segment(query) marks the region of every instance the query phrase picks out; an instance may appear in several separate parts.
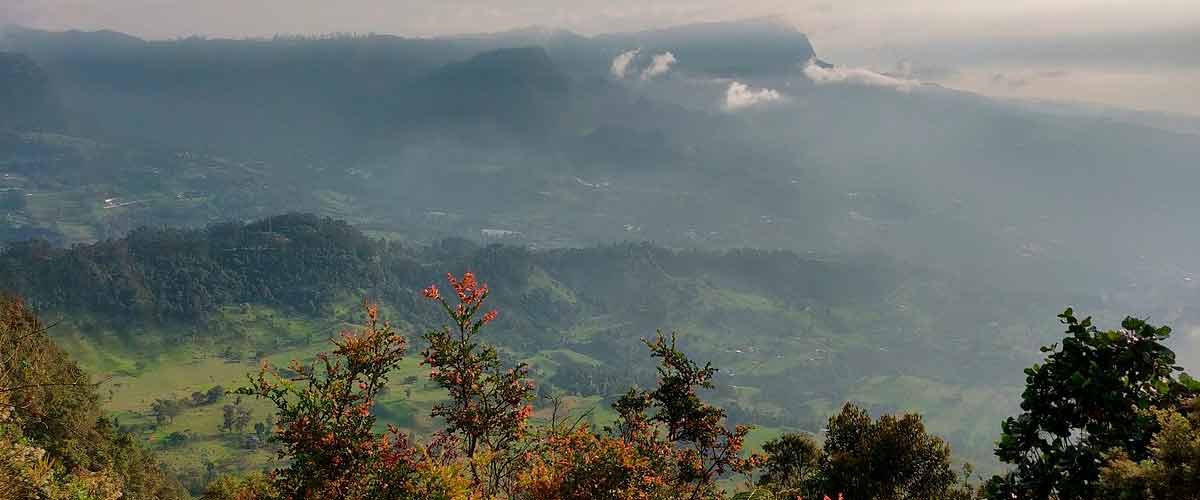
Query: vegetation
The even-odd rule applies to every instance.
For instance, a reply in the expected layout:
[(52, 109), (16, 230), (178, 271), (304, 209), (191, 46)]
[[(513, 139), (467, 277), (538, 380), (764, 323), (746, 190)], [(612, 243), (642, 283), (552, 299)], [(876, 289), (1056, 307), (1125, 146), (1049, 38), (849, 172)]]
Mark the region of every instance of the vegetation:
[[(502, 356), (528, 363), (543, 393), (590, 399), (592, 406), (606, 407), (634, 382), (649, 387), (656, 374), (650, 366), (636, 362), (638, 338), (658, 329), (683, 331), (679, 346), (727, 368), (716, 376), (709, 397), (719, 401), (735, 423), (754, 423), (780, 430), (816, 430), (847, 399), (873, 412), (921, 411), (974, 461), (988, 461), (994, 429), (988, 422), (1010, 412), (1013, 398), (999, 386), (1020, 380), (1012, 375), (1033, 358), (1010, 358), (1011, 345), (1029, 345), (1030, 329), (1041, 330), (1028, 316), (1034, 308), (1022, 302), (981, 302), (989, 294), (950, 296), (937, 278), (897, 277), (867, 261), (822, 261), (783, 251), (674, 251), (638, 243), (579, 249), (537, 251), (498, 245), (483, 247), (461, 240), (445, 240), (425, 248), (372, 239), (344, 222), (296, 213), (250, 223), (217, 224), (202, 230), (142, 229), (122, 239), (64, 249), (35, 242), (13, 244), (0, 254), (0, 280), (46, 312), (65, 319), (55, 333), (91, 370), (116, 376), (125, 387), (113, 397), (126, 425), (142, 425), (155, 399), (181, 400), (234, 380), (220, 367), (257, 357), (311, 359), (315, 343), (350, 321), (357, 297), (376, 297), (403, 330), (424, 330), (437, 319), (415, 296), (441, 268), (467, 268), (486, 273), (502, 291), (489, 299), (506, 312), (494, 338)], [(409, 390), (422, 405), (439, 397), (421, 384), (394, 384), (386, 401), (399, 426), (430, 428), (406, 416), (425, 412), (399, 397)], [(220, 427), (222, 403), (215, 407), (189, 406), (151, 438), (160, 439), (170, 432)], [(970, 330), (944, 336), (945, 328), (970, 318), (998, 322), (990, 337)], [(946, 364), (909, 363), (933, 352), (945, 353)], [(960, 353), (969, 349), (988, 359), (972, 362)], [(416, 363), (403, 365), (404, 377), (418, 376)], [(178, 454), (200, 468), (200, 453)], [(265, 408), (255, 408), (255, 419), (269, 416)], [(606, 409), (594, 414), (608, 420), (614, 415)]]
[(93, 499), (167, 499), (185, 497), (182, 488), (161, 469), (151, 453), (118, 428), (101, 410), (95, 384), (48, 339), (45, 328), (20, 299), (0, 295), (0, 498)]
[(1165, 409), (1151, 410), (1159, 429), (1151, 439), (1149, 458), (1135, 462), (1123, 449), (1110, 452), (1105, 466), (1101, 471), (1101, 492), (1106, 498), (1127, 499), (1175, 500), (1196, 499), (1200, 494), (1200, 436), (1200, 410), (1197, 399), (1193, 398), (1186, 404), (1183, 412)]
[[(1060, 336), (1040, 320), (1063, 302), (1090, 309), (1107, 323), (1128, 310), (1190, 328), (1199, 291), (1189, 273), (1196, 244), (1195, 137), (1088, 117), (1053, 116), (926, 85), (911, 93), (873, 86), (811, 83), (798, 63), (818, 57), (804, 34), (772, 22), (748, 21), (594, 37), (539, 31), (414, 40), (381, 35), (150, 42), (114, 32), (52, 33), (6, 26), (0, 32), (0, 288), (23, 296), (0, 351), (0, 496), (167, 498), (187, 493), (218, 499), (243, 497), (776, 498), (1189, 498), (1196, 471), (1196, 382), (1180, 373), (1165, 330), (1131, 318), (1109, 333), (1066, 312), (1067, 339), (1041, 352), (1038, 347)], [(635, 67), (661, 51), (677, 59), (667, 75), (624, 78), (609, 73), (613, 54), (644, 46)], [(734, 83), (772, 86), (780, 99), (742, 111), (724, 106)], [(448, 268), (486, 273), (494, 291), (467, 274), (443, 291), (426, 285)], [(1137, 228), (1158, 236), (1090, 243), (1115, 228)], [(266, 366), (250, 386), (229, 394), (256, 365)], [(358, 329), (360, 298), (376, 300)], [(29, 311), (57, 320), (45, 333)]]
[[(1068, 329), (1061, 350), (1051, 345), (1047, 361), (1027, 370), (1024, 415), (1006, 420), (996, 454), (1016, 467), (975, 489), (969, 468), (958, 474), (947, 442), (927, 432), (919, 414), (871, 416), (865, 409), (849, 403), (828, 420), (821, 444), (804, 434), (786, 433), (765, 443), (759, 455), (744, 448), (751, 427), (729, 423), (724, 409), (706, 402), (697, 390), (714, 389), (715, 367), (695, 363), (678, 348), (676, 335), (643, 341), (659, 364), (653, 389), (633, 388), (612, 402), (613, 421), (604, 426), (561, 412), (561, 397), (551, 397), (548, 417), (536, 418), (532, 399), (535, 389), (524, 362), (508, 367), (497, 347), (480, 342), (478, 337), (500, 314), (484, 307), (491, 290), (471, 273), (447, 277), (453, 294), (447, 300), (435, 284), (419, 293), (437, 303), (451, 323), (423, 335), (422, 365), (447, 398), (429, 409), (445, 427), (421, 439), (390, 424), (380, 430), (376, 414), (394, 372), (404, 365), (408, 341), (381, 319), (379, 306), (366, 304), (366, 324), (332, 339), (334, 351), (317, 354), (310, 365), (294, 361), (285, 369), (272, 367), (267, 359), (233, 404), (224, 405), (222, 431), (244, 433), (252, 419), (240, 396), (262, 398), (271, 403), (273, 429), (256, 423), (254, 441), (267, 440), (280, 459), (269, 474), (221, 478), (209, 473), (205, 499), (333, 498), (779, 498), (836, 496), (874, 499), (1046, 497), (1055, 499), (1112, 498), (1190, 499), (1196, 461), (1199, 384), (1174, 366), (1174, 354), (1162, 344), (1171, 330), (1128, 317), (1118, 331), (1103, 332), (1069, 310), (1059, 316)], [(5, 299), (3, 341), (7, 348), (1, 390), (6, 408), (2, 438), (5, 491), (56, 498), (170, 498), (185, 495), (126, 434), (99, 413), (95, 388), (46, 336), (45, 331), (19, 300)], [(215, 386), (182, 399), (157, 399), (154, 414), (168, 423), (186, 409), (211, 405), (224, 398), (224, 388)], [(175, 431), (164, 439), (165, 446), (182, 446), (190, 435)]]
[[(1119, 460), (1147, 461), (1153, 453), (1152, 444), (1161, 426), (1156, 411), (1177, 411), (1200, 391), (1200, 383), (1185, 374), (1175, 375), (1183, 370), (1175, 364), (1175, 354), (1163, 343), (1171, 333), (1170, 327), (1155, 327), (1137, 318), (1125, 318), (1119, 330), (1101, 331), (1092, 324), (1091, 318), (1078, 319), (1070, 308), (1058, 316), (1068, 328), (1060, 350), (1057, 344), (1042, 348), (1050, 353), (1045, 362), (1026, 369), (1027, 386), (1022, 396), (1022, 414), (1003, 421), (1003, 434), (996, 448), (997, 457), (1016, 468), (1010, 473), (992, 478), (987, 487), (990, 497), (1081, 499), (1100, 498), (1101, 472), (1106, 455), (1116, 454)], [(1178, 420), (1163, 416), (1178, 426)]]

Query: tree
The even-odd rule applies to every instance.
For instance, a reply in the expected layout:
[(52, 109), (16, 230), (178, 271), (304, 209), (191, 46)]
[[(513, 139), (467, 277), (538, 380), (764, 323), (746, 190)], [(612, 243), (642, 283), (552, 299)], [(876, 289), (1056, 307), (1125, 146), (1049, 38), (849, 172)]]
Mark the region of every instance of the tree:
[(760, 456), (745, 458), (740, 455), (749, 426), (739, 425), (730, 431), (726, 426), (724, 409), (703, 402), (697, 393), (698, 388), (713, 388), (712, 379), (717, 370), (708, 363), (701, 367), (676, 348), (676, 335), (672, 334), (669, 339), (660, 334), (653, 340), (643, 340), (654, 358), (658, 358), (658, 386), (652, 391), (632, 389), (612, 404), (618, 415), (617, 427), (610, 429), (645, 456), (665, 456), (673, 459), (672, 487), (677, 498), (716, 498), (721, 494), (715, 480), (726, 472), (749, 473), (762, 461)]
[(188, 441), (188, 436), (181, 432), (175, 431), (177, 432), (173, 432), (164, 438), (164, 445), (168, 447), (177, 447), (182, 445)]
[(672, 498), (670, 455), (647, 456), (621, 439), (592, 432), (588, 425), (578, 422), (570, 424), (553, 423), (536, 438), (537, 445), (528, 454), (528, 460), (519, 471), (516, 492), (513, 498), (535, 500), (555, 498), (578, 500)]
[(182, 412), (182, 406), (177, 399), (158, 399), (152, 404), (151, 410), (156, 419), (156, 424), (161, 425), (165, 422), (169, 422), (173, 423), (175, 417)]
[(1003, 476), (994, 476), (986, 487), (989, 498), (1052, 498), (1066, 500), (1099, 498), (1100, 473), (1105, 454), (1117, 450), (1134, 462), (1151, 458), (1151, 438), (1158, 429), (1158, 423), (1149, 411), (1152, 407), (1175, 408), (1200, 389), (1200, 384), (1181, 372), (1182, 368), (1175, 365), (1175, 354), (1163, 344), (1171, 332), (1170, 327), (1154, 327), (1141, 319), (1126, 317), (1119, 330), (1099, 331), (1090, 318), (1078, 319), (1070, 308), (1058, 316), (1067, 329), (1060, 349), (1057, 344), (1041, 348), (1049, 354), (1044, 363), (1026, 369), (1026, 387), (1022, 395), (1022, 414), (1004, 420), (996, 452), (1000, 460), (1017, 468)]
[(1200, 500), (1200, 399), (1193, 399), (1185, 405), (1186, 412), (1164, 409), (1155, 409), (1151, 411), (1160, 429), (1151, 439), (1150, 457), (1139, 462), (1132, 461), (1124, 451), (1118, 450), (1113, 453), (1101, 471), (1101, 490), (1104, 498), (1119, 500)]
[(221, 430), (227, 432), (243, 432), (246, 427), (252, 419), (252, 415), (250, 410), (238, 404), (228, 405), (223, 406), (223, 420), (221, 426)]
[(970, 490), (960, 486), (951, 462), (951, 449), (945, 441), (927, 433), (920, 415), (906, 414), (901, 416), (883, 415), (875, 422), (863, 408), (847, 403), (839, 414), (829, 419), (820, 472), (823, 491), (844, 493), (847, 498), (868, 498), (876, 500), (898, 500), (970, 498)]
[[(498, 313), (495, 309), (479, 315), (489, 294), (488, 286), (478, 282), (474, 274), (468, 270), (460, 280), (451, 274), (446, 277), (458, 300), (453, 306), (443, 297), (435, 284), (422, 290), (427, 299), (438, 302), (453, 324), (429, 331), (423, 337), (429, 347), (422, 352), (424, 364), (430, 367), (430, 378), (449, 392), (449, 401), (435, 405), (431, 415), (445, 420), (446, 428), (438, 433), (440, 441), (463, 452), (470, 468), (472, 485), (486, 496), (494, 495), (512, 479), (514, 469), (519, 463), (519, 457), (510, 453), (525, 433), (527, 421), (534, 411), (529, 402), (534, 386), (526, 377), (528, 368), (524, 363), (507, 369), (503, 364), (496, 349), (477, 340), (482, 328), (497, 318)], [(487, 455), (484, 467), (480, 467), (475, 458), (480, 451)]]
[(209, 389), (205, 394), (205, 404), (212, 404), (217, 402), (224, 397), (225, 393), (225, 389), (222, 385), (218, 385)]
[(807, 497), (816, 496), (820, 484), (821, 462), (823, 458), (823, 451), (813, 438), (806, 434), (788, 433), (764, 443), (763, 450), (766, 455), (762, 474), (756, 483), (760, 486), (764, 487), (779, 495)]
[(332, 342), (335, 348), (331, 353), (319, 353), (311, 366), (292, 361), (289, 369), (295, 376), (284, 378), (266, 362), (248, 387), (238, 388), (237, 393), (266, 399), (274, 403), (277, 427), (274, 440), (281, 445), (277, 453), (288, 464), (270, 474), (270, 494), (252, 489), (245, 496), (291, 499), (324, 498), (355, 499), (426, 498), (452, 498), (462, 485), (453, 479), (454, 471), (447, 466), (430, 458), (426, 451), (410, 445), (404, 434), (394, 427), (378, 434), (373, 431), (376, 421), (371, 409), (379, 392), (387, 383), (389, 374), (402, 360), (407, 343), (389, 324), (379, 320), (377, 306), (365, 303), (367, 321), (359, 331), (345, 331)]

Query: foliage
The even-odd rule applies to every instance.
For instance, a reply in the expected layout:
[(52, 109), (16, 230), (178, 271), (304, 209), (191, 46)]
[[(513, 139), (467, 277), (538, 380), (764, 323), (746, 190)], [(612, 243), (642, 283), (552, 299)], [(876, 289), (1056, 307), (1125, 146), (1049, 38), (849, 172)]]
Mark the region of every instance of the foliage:
[(674, 470), (670, 476), (675, 493), (682, 498), (707, 498), (719, 496), (716, 479), (727, 472), (751, 473), (762, 458), (755, 456), (747, 458), (741, 456), (744, 440), (751, 427), (741, 424), (731, 430), (726, 427), (725, 410), (702, 401), (696, 390), (713, 388), (712, 378), (716, 371), (710, 364), (698, 365), (676, 348), (676, 337), (673, 333), (669, 340), (660, 334), (652, 341), (643, 340), (654, 358), (659, 358), (659, 384), (652, 392), (633, 388), (612, 405), (620, 417), (614, 431), (641, 453), (653, 456), (668, 456), (672, 458)]
[(268, 399), (275, 405), (277, 418), (276, 440), (283, 445), (278, 456), (287, 459), (287, 466), (273, 472), (271, 484), (275, 496), (290, 499), (325, 498), (370, 499), (379, 498), (407, 498), (424, 494), (433, 497), (445, 495), (443, 490), (425, 491), (418, 460), (423, 452), (411, 445), (395, 426), (378, 435), (373, 430), (376, 420), (370, 409), (387, 381), (389, 372), (401, 361), (407, 342), (386, 323), (380, 322), (376, 305), (366, 304), (366, 324), (359, 332), (345, 331), (333, 342), (335, 349), (329, 354), (321, 353), (310, 367), (294, 361), (288, 368), (298, 376), (288, 379), (272, 370), (266, 362), (249, 387), (238, 388), (237, 393)]
[(1134, 461), (1122, 450), (1115, 451), (1101, 470), (1101, 489), (1104, 498), (1123, 500), (1200, 500), (1200, 399), (1193, 399), (1184, 405), (1184, 412), (1171, 409), (1154, 409), (1150, 410), (1160, 430), (1151, 438), (1149, 457), (1141, 461)]
[(230, 405), (226, 405), (222, 408), (223, 412), (223, 418), (221, 426), (221, 430), (227, 432), (243, 432), (252, 419), (252, 412), (247, 408), (243, 407), (239, 404), (234, 404)]
[(200, 498), (204, 500), (255, 500), (265, 498), (272, 498), (276, 495), (273, 484), (269, 476), (257, 473), (240, 476), (220, 476), (209, 484), (207, 489)]
[(538, 444), (526, 457), (527, 461), (520, 472), (514, 497), (529, 500), (551, 498), (582, 500), (615, 499), (660, 499), (672, 498), (669, 455), (648, 454), (621, 439), (595, 433), (588, 426), (577, 423), (572, 425), (552, 425), (537, 437)]
[(762, 446), (766, 456), (762, 473), (757, 482), (759, 486), (766, 488), (776, 494), (790, 496), (813, 496), (821, 484), (821, 462), (823, 458), (821, 447), (811, 436), (798, 433), (787, 433), (777, 438), (769, 441)]
[(1170, 327), (1154, 327), (1141, 319), (1126, 317), (1119, 330), (1101, 331), (1092, 324), (1091, 318), (1078, 319), (1070, 308), (1058, 316), (1068, 329), (1060, 350), (1055, 344), (1041, 349), (1050, 353), (1045, 362), (1027, 369), (1026, 389), (1022, 395), (1022, 414), (1003, 421), (1003, 433), (995, 452), (1003, 462), (1015, 465), (1016, 469), (1004, 476), (992, 477), (987, 487), (989, 497), (1088, 499), (1099, 497), (1100, 474), (1104, 455), (1116, 449), (1135, 462), (1151, 457), (1151, 439), (1159, 426), (1149, 409), (1177, 407), (1200, 386), (1185, 374), (1175, 377), (1182, 369), (1175, 365), (1175, 354), (1163, 343), (1171, 333)]
[(952, 466), (950, 446), (940, 438), (927, 434), (920, 415), (906, 414), (901, 416), (883, 415), (877, 420), (872, 419), (863, 409), (852, 404), (846, 404), (840, 413), (829, 419), (821, 466), (821, 481), (824, 491), (843, 492), (848, 498), (869, 498), (879, 500), (898, 500), (971, 498), (970, 490), (960, 485)]
[[(425, 288), (422, 294), (427, 298), (438, 302), (452, 321), (454, 326), (431, 330), (422, 337), (429, 345), (423, 352), (423, 363), (431, 368), (429, 377), (449, 392), (449, 401), (435, 406), (431, 415), (445, 419), (446, 426), (438, 438), (449, 447), (458, 446), (470, 465), (472, 485), (488, 496), (494, 495), (512, 474), (518, 458), (510, 453), (524, 434), (527, 421), (533, 410), (528, 401), (532, 398), (533, 383), (526, 379), (527, 365), (521, 364), (512, 368), (504, 368), (494, 347), (479, 343), (477, 337), (481, 329), (499, 315), (495, 309), (479, 315), (489, 292), (487, 285), (478, 283), (473, 273), (468, 271), (460, 281), (450, 274), (446, 277), (458, 301), (453, 307), (443, 297), (435, 284)], [(487, 455), (486, 470), (481, 470), (475, 458), (480, 452)]]
[(0, 295), (0, 498), (29, 498), (160, 499), (183, 498), (180, 486), (165, 475), (153, 457), (128, 436), (118, 431), (110, 421), (102, 417), (95, 388), (88, 378), (46, 335), (46, 330), (19, 299)]

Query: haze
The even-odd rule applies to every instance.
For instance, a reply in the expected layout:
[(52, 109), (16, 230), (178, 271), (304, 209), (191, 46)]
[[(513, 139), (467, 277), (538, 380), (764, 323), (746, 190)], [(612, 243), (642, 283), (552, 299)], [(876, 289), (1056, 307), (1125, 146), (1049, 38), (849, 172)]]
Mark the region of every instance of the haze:
[(1091, 102), (1127, 108), (1200, 114), (1200, 99), (1193, 98), (1200, 87), (1200, 67), (1195, 54), (1200, 53), (1200, 2), (1183, 0), (1137, 1), (1062, 0), (1030, 1), (853, 0), (848, 2), (755, 0), (740, 2), (700, 0), (586, 2), (578, 0), (465, 1), (357, 0), (336, 3), (312, 0), (269, 0), (253, 2), (230, 0), (4, 0), (12, 5), (0, 14), (0, 21), (48, 29), (111, 29), (150, 38), (191, 36), (241, 37), (342, 32), (372, 32), (416, 36), (499, 31), (535, 25), (566, 29), (586, 34), (639, 30), (685, 23), (780, 15), (811, 36), (820, 54), (839, 63), (868, 65), (874, 69), (917, 68), (922, 79), (995, 96)]

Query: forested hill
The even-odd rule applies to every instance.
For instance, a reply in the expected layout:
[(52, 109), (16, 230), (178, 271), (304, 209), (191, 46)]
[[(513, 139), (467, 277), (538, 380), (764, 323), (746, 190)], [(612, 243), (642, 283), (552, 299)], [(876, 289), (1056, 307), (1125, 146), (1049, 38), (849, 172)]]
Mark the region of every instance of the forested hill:
[[(482, 246), (464, 239), (443, 240), (426, 247), (370, 238), (343, 221), (306, 214), (290, 214), (248, 223), (215, 224), (203, 229), (140, 228), (121, 238), (61, 249), (39, 239), (9, 244), (0, 255), (0, 283), (43, 309), (93, 311), (124, 319), (163, 321), (191, 321), (203, 318), (222, 306), (252, 302), (285, 307), (302, 314), (320, 314), (344, 293), (374, 297), (399, 305), (407, 304), (419, 289), (451, 269), (472, 269), (489, 278), (500, 292), (498, 299), (536, 316), (565, 312), (557, 308), (586, 303), (604, 308), (657, 309), (664, 296), (697, 293), (680, 284), (700, 280), (710, 286), (763, 295), (790, 305), (833, 304), (875, 300), (894, 283), (881, 266), (818, 261), (783, 251), (738, 250), (724, 252), (674, 251), (639, 242), (580, 249), (537, 251), (502, 245)], [(561, 296), (544, 296), (554, 290)]]
[[(501, 312), (495, 339), (511, 354), (532, 359), (552, 386), (573, 394), (607, 397), (633, 380), (654, 375), (638, 364), (639, 341), (657, 329), (682, 332), (681, 345), (722, 367), (721, 383), (733, 412), (737, 420), (812, 430), (841, 400), (861, 401), (872, 411), (921, 410), (967, 457), (988, 457), (996, 434), (995, 419), (1012, 409), (1012, 387), (1052, 330), (1053, 303), (1040, 296), (1014, 298), (979, 286), (950, 288), (934, 274), (907, 269), (879, 260), (822, 261), (779, 250), (677, 251), (646, 244), (622, 244), (576, 249), (534, 250), (502, 245), (482, 246), (456, 238), (421, 247), (370, 238), (348, 223), (295, 213), (250, 223), (226, 223), (199, 229), (140, 229), (123, 238), (60, 249), (38, 240), (11, 244), (0, 255), (0, 282), (40, 310), (65, 319), (72, 344), (87, 352), (157, 352), (200, 336), (240, 351), (286, 352), (314, 341), (276, 326), (238, 323), (248, 310), (270, 309), (308, 325), (302, 329), (328, 335), (329, 322), (355, 322), (354, 305), (365, 297), (382, 302), (387, 317), (411, 334), (437, 322), (436, 312), (419, 297), (421, 288), (453, 271), (473, 270), (492, 286), (492, 302)], [(149, 376), (130, 365), (121, 365), (129, 377)]]

